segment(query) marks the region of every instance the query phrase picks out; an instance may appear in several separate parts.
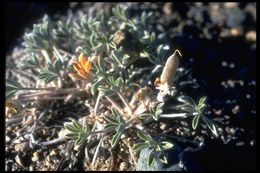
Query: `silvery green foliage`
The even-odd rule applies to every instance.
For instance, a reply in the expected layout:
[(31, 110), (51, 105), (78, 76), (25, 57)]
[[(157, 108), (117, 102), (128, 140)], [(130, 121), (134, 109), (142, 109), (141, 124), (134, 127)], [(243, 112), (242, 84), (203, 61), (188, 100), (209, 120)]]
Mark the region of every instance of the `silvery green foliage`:
[[(134, 17), (130, 16), (127, 6), (119, 5), (112, 9), (112, 16), (106, 16), (102, 10), (98, 11), (96, 15), (90, 16), (80, 13), (65, 20), (53, 21), (46, 15), (40, 23), (34, 25), (32, 31), (24, 35), (24, 45), (28, 52), (21, 64), (21, 68), (25, 70), (30, 70), (37, 74), (38, 79), (42, 80), (46, 85), (59, 79), (63, 81), (64, 77), (68, 74), (70, 69), (73, 70), (73, 66), (68, 63), (74, 60), (83, 52), (87, 57), (86, 61), (91, 60), (91, 69), (87, 72), (94, 78), (87, 82), (91, 84), (90, 91), (94, 99), (96, 95), (107, 98), (118, 95), (122, 101), (124, 106), (129, 107), (120, 92), (126, 92), (135, 96), (136, 91), (131, 86), (138, 83), (142, 85), (147, 85), (146, 80), (141, 79), (151, 71), (146, 71), (142, 68), (138, 67), (135, 63), (139, 61), (143, 61), (153, 68), (158, 67), (163, 68), (166, 59), (171, 53), (170, 43), (167, 33), (163, 33), (159, 34), (154, 28), (152, 23), (154, 17), (152, 12), (143, 12), (140, 16)], [(138, 161), (137, 170), (181, 170), (177, 162), (177, 157), (180, 152), (180, 147), (169, 141), (157, 141), (149, 133), (137, 131), (137, 135), (141, 141), (132, 148), (137, 152), (141, 152), (140, 157), (146, 162)], [(183, 95), (182, 89), (187, 88), (197, 89), (198, 85), (191, 76), (191, 70), (186, 70), (180, 67), (174, 80), (169, 82), (169, 87), (173, 88), (169, 94), (173, 98), (183, 103), (178, 109), (178, 113), (187, 117), (193, 117), (191, 128), (196, 129), (202, 120), (217, 137), (216, 127), (204, 114), (206, 106), (206, 97), (202, 97), (197, 104), (191, 97)], [(171, 118), (176, 117), (175, 113), (163, 116), (164, 100), (161, 102), (156, 99), (156, 103), (150, 105), (139, 115), (134, 115), (134, 119), (128, 119), (125, 115), (125, 110), (121, 111), (116, 107), (111, 106), (111, 114), (103, 117), (106, 121), (103, 131), (113, 134), (111, 138), (111, 149), (115, 148), (123, 135), (127, 128), (132, 127), (137, 128), (130, 124), (139, 123), (145, 128), (147, 123), (154, 122), (166, 117)], [(75, 145), (81, 146), (85, 143), (86, 139), (92, 137), (92, 132), (88, 125), (83, 125), (76, 120), (70, 122), (64, 123), (64, 127), (67, 131), (66, 137), (75, 140)], [(6, 99), (11, 97), (23, 87), (10, 80), (6, 80)], [(128, 111), (128, 116), (133, 117), (132, 110)], [(122, 34), (116, 40), (117, 33)], [(157, 75), (158, 71), (152, 75)], [(148, 82), (152, 83), (151, 78)]]

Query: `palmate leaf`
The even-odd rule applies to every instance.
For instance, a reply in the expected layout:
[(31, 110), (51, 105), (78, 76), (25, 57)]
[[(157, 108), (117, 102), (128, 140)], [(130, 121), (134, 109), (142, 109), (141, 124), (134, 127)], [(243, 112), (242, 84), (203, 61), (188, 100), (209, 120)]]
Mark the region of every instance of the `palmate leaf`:
[(41, 70), (40, 74), (38, 76), (39, 79), (44, 80), (45, 84), (47, 84), (55, 80), (56, 78), (57, 80), (58, 75), (57, 74), (50, 71), (46, 69), (42, 69), (44, 70)]
[(126, 6), (116, 6), (116, 7), (112, 9), (112, 12), (113, 14), (118, 20), (127, 21), (128, 15), (127, 14), (127, 10), (126, 12), (127, 8)]
[(64, 124), (64, 128), (71, 132), (78, 132), (79, 131), (75, 126), (74, 128), (73, 124), (69, 123), (71, 124), (65, 123)]
[(6, 99), (8, 99), (12, 97), (18, 90), (18, 89), (22, 87), (19, 83), (16, 82), (9, 79), (6, 79), (6, 94), (5, 92)]
[(74, 140), (76, 140), (78, 137), (79, 133), (77, 132), (69, 132), (65, 134), (65, 136)]
[(88, 126), (84, 126), (84, 127), (77, 121), (73, 119), (72, 118), (72, 122), (66, 123), (64, 123), (64, 127), (67, 131), (67, 134), (66, 132), (65, 136), (70, 138), (74, 140), (75, 140), (75, 145), (82, 145), (86, 139), (89, 135), (90, 130)]
[(23, 60), (21, 66), (20, 66), (22, 70), (25, 70), (35, 68), (39, 68), (39, 63), (35, 53), (31, 53), (27, 55), (25, 60)]

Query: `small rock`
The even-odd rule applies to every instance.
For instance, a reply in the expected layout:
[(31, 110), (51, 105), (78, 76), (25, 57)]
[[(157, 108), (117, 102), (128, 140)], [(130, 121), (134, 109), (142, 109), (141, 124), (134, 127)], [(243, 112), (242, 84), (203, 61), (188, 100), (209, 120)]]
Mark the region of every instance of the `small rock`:
[(232, 80), (228, 80), (227, 83), (229, 86), (230, 87), (232, 88), (235, 87), (235, 82)]
[(39, 153), (37, 151), (33, 153), (32, 161), (35, 162), (39, 160)]
[(160, 123), (160, 128), (161, 130), (165, 130), (167, 125), (164, 123)]
[(251, 95), (250, 94), (246, 94), (246, 98), (249, 99), (251, 98)]
[(233, 64), (232, 62), (229, 66), (230, 68), (234, 68), (235, 66), (234, 62)]
[(255, 42), (256, 40), (256, 32), (254, 31), (250, 31), (246, 33), (246, 39), (249, 41)]
[(222, 61), (222, 66), (225, 67), (227, 66), (227, 62), (226, 61)]
[(239, 105), (236, 105), (232, 110), (233, 114), (237, 114), (240, 110), (240, 109)]
[(164, 4), (163, 9), (162, 9), (165, 14), (167, 15), (171, 15), (172, 13), (172, 9), (171, 5), (172, 7), (172, 2), (168, 2)]
[(236, 143), (236, 146), (244, 146), (245, 143), (243, 141), (239, 141), (241, 142)]
[(119, 167), (120, 169), (120, 171), (124, 171), (127, 170), (127, 166), (126, 162), (121, 162)]
[(256, 141), (254, 139), (250, 141), (250, 145), (253, 146), (255, 146)]
[(225, 4), (224, 2), (224, 7), (229, 9), (234, 8), (238, 8), (238, 6), (239, 4), (235, 2), (226, 2)]
[(6, 142), (10, 142), (11, 141), (10, 137), (6, 135), (5, 140)]
[(242, 34), (242, 31), (240, 29), (236, 28), (231, 28), (230, 31), (230, 35), (234, 36), (238, 36)]
[(236, 132), (236, 129), (234, 128), (230, 128), (230, 132), (233, 136)]

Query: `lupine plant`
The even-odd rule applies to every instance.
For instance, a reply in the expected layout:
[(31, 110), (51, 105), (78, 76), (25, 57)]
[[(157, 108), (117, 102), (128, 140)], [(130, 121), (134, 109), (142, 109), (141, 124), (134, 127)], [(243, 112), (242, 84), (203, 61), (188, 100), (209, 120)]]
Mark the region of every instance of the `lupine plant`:
[[(166, 34), (157, 32), (153, 26), (153, 13), (142, 12), (141, 16), (130, 17), (127, 7), (118, 5), (112, 9), (112, 17), (107, 17), (101, 9), (94, 17), (79, 13), (76, 17), (54, 22), (46, 15), (41, 22), (34, 25), (32, 31), (25, 34), (23, 44), (26, 49), (26, 54), (23, 58), (19, 68), (27, 71), (37, 78), (37, 82), (34, 87), (28, 87), (14, 80), (6, 79), (6, 103), (12, 103), (14, 98), (18, 98), (46, 97), (52, 100), (69, 99), (77, 93), (86, 93), (76, 96), (88, 103), (89, 115), (80, 115), (79, 119), (73, 118), (64, 122), (65, 136), (61, 137), (64, 141), (74, 140), (78, 150), (88, 146), (89, 142), (98, 141), (96, 154), (105, 139), (110, 140), (110, 149), (112, 153), (121, 139), (129, 129), (134, 130), (132, 136), (139, 137), (132, 149), (137, 153), (146, 148), (153, 149), (146, 163), (150, 166), (154, 160), (152, 152), (160, 152), (159, 157), (162, 162), (167, 163), (164, 151), (174, 147), (173, 143), (169, 141), (157, 141), (149, 129), (149, 124), (164, 119), (186, 118), (191, 119), (190, 127), (195, 130), (201, 123), (205, 123), (211, 132), (217, 136), (216, 127), (205, 114), (207, 106), (205, 96), (196, 102), (192, 97), (185, 95), (184, 88), (189, 87), (195, 90), (199, 85), (191, 78), (191, 71), (180, 67), (180, 61), (183, 57), (181, 52), (170, 45)], [(175, 100), (175, 110), (168, 114), (164, 113), (165, 103), (169, 100)], [(71, 117), (69, 113), (63, 116)], [(98, 156), (94, 154), (93, 161)], [(30, 91), (38, 91), (33, 93)]]

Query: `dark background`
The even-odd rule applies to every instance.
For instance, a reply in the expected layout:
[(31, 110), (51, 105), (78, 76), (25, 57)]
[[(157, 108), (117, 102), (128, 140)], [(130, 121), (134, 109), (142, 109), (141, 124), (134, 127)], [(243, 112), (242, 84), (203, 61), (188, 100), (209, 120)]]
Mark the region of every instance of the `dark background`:
[(44, 14), (49, 14), (47, 15), (52, 16), (55, 14), (66, 14), (67, 9), (70, 5), (67, 3), (57, 3), (53, 2), (45, 3), (19, 3), (15, 2), (17, 3), (5, 3), (5, 7), (4, 10), (5, 10), (4, 14), (5, 21), (4, 19), (5, 33), (5, 39), (6, 51), (8, 52), (16, 45), (18, 41), (21, 41), (21, 37), (22, 37), (25, 31), (25, 28), (28, 27), (32, 28), (33, 23), (44, 16)]

